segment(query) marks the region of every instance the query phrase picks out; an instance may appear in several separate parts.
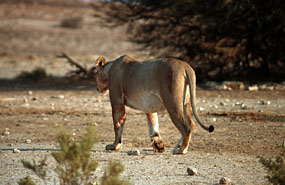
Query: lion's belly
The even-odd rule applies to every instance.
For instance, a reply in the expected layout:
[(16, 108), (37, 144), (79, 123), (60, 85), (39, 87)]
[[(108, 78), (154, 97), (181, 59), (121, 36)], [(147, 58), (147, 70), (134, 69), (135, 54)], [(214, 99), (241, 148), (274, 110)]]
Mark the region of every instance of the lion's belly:
[(155, 93), (140, 93), (140, 95), (135, 97), (125, 97), (125, 105), (129, 106), (131, 108), (143, 111), (144, 112), (149, 113), (161, 111), (165, 109), (164, 105), (160, 97)]

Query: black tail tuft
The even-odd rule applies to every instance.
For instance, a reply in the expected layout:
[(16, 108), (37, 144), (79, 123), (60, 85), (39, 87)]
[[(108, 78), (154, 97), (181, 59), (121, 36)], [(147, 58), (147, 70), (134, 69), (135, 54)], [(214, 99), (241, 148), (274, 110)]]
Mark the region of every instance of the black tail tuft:
[(210, 133), (214, 131), (214, 126), (212, 124), (209, 128), (209, 131)]

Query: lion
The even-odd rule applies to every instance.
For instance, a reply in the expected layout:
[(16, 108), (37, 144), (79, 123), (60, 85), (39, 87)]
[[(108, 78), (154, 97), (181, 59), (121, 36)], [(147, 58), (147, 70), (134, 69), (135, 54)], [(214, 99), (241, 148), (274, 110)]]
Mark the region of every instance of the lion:
[(106, 150), (119, 150), (122, 146), (122, 139), (125, 123), (126, 115), (125, 106), (138, 110), (143, 111), (146, 115), (149, 131), (149, 135), (154, 152), (165, 152), (165, 145), (159, 133), (159, 126), (157, 113), (166, 109), (173, 123), (180, 132), (182, 136), (174, 148), (173, 154), (186, 154), (188, 149), (195, 123), (192, 119), (191, 110), (196, 120), (203, 129), (210, 132), (214, 131), (214, 125), (207, 127), (200, 121), (196, 108), (196, 78), (195, 73), (191, 66), (185, 62), (177, 59), (172, 58), (158, 59), (140, 62), (126, 55), (112, 61), (106, 62), (105, 57), (100, 57), (96, 60), (93, 72), (97, 91), (101, 94), (109, 94), (112, 110), (112, 114), (115, 136), (115, 140), (113, 144), (106, 145)]

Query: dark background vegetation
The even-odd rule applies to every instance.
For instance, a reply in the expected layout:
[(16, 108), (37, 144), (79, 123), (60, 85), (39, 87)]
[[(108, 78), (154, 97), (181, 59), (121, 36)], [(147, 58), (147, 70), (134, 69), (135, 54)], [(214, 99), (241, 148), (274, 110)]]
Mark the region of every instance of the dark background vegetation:
[(131, 40), (142, 45), (146, 49), (150, 49), (152, 53), (158, 56), (170, 56), (180, 58), (190, 63), (195, 69), (199, 79), (210, 80), (235, 80), (258, 81), (268, 80), (271, 81), (283, 81), (285, 76), (285, 11), (285, 2), (281, 0), (208, 0), (204, 1), (194, 0), (166, 0), (162, 1), (156, 0), (113, 0), (93, 4), (96, 17), (100, 17), (104, 26), (117, 26), (125, 24), (128, 26), (128, 32)]

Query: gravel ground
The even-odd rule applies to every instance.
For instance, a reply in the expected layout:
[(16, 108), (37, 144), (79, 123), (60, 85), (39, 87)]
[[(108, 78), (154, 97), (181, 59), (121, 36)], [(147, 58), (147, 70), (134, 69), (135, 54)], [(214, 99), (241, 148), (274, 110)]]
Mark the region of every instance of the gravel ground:
[[(262, 84), (256, 88), (255, 86), (241, 90), (221, 87), (213, 82), (210, 88), (197, 88), (197, 105), (200, 116), (203, 122), (208, 125), (213, 124), (216, 132), (210, 134), (201, 129), (199, 125), (196, 126), (187, 155), (172, 155), (172, 149), (180, 137), (178, 130), (173, 125), (166, 112), (159, 113), (160, 130), (162, 137), (166, 142), (167, 150), (162, 154), (156, 154), (152, 152), (145, 115), (138, 111), (127, 109), (127, 119), (124, 137), (123, 150), (116, 152), (108, 152), (104, 150), (106, 144), (112, 143), (114, 137), (110, 104), (107, 96), (97, 96), (94, 87), (91, 83), (62, 78), (66, 73), (72, 69), (63, 59), (57, 59), (55, 55), (65, 51), (84, 65), (90, 66), (96, 57), (103, 55), (110, 60), (125, 54), (141, 60), (152, 58), (147, 51), (140, 50), (138, 46), (128, 41), (124, 31), (124, 27), (113, 29), (102, 28), (96, 19), (92, 15), (93, 10), (86, 6), (82, 7), (70, 7), (35, 4), (29, 5), (0, 3), (0, 126), (0, 184), (17, 184), (17, 180), (31, 173), (22, 167), (21, 159), (32, 160), (39, 160), (48, 155), (48, 166), (50, 170), (47, 184), (55, 184), (57, 176), (53, 171), (55, 163), (49, 154), (51, 149), (57, 148), (55, 138), (59, 131), (63, 127), (77, 138), (88, 123), (95, 123), (99, 140), (92, 152), (92, 157), (98, 160), (100, 164), (94, 177), (97, 181), (103, 174), (107, 164), (110, 159), (121, 161), (125, 166), (125, 170), (122, 175), (135, 184), (218, 184), (222, 177), (230, 178), (233, 184), (268, 184), (265, 178), (266, 171), (258, 161), (257, 156), (271, 157), (280, 152), (278, 146), (285, 141), (285, 97), (284, 84)], [(30, 71), (40, 66), (53, 78), (43, 79), (36, 82), (14, 79), (23, 71)], [(79, 29), (69, 29), (60, 27), (60, 22), (65, 18), (72, 15), (80, 15), (84, 17), (84, 26)], [(193, 167), (197, 169), (198, 175), (190, 177), (187, 173), (187, 167)], [(126, 153), (133, 149), (137, 149), (142, 153), (138, 156), (130, 156)], [(33, 176), (39, 185), (45, 183)], [(15, 148), (19, 149), (21, 153), (12, 153)]]

